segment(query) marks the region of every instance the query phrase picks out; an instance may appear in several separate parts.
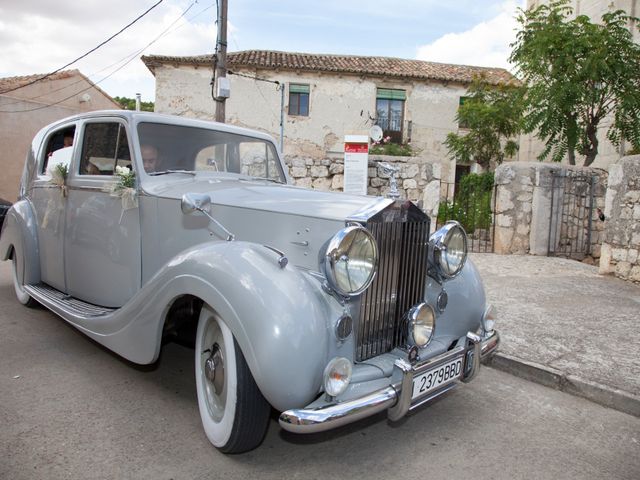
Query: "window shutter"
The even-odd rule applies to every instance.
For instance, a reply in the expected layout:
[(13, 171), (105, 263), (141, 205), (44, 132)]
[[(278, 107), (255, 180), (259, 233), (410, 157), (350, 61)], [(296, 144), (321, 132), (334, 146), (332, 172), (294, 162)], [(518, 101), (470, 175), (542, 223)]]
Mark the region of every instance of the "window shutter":
[(290, 84), (289, 88), (289, 92), (292, 93), (298, 93), (309, 94), (310, 90), (310, 89), (309, 85), (297, 84)]
[(406, 100), (406, 93), (404, 90), (386, 89), (377, 89), (377, 99), (398, 100)]

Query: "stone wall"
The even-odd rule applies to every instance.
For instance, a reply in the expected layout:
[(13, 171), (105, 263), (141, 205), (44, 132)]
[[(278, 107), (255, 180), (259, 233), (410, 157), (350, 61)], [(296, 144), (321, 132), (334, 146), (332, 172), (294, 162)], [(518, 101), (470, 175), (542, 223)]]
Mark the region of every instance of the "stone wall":
[(606, 197), (604, 213), (606, 217), (604, 239), (600, 261), (600, 273), (612, 273), (621, 278), (640, 283), (640, 154), (623, 158), (620, 162), (611, 166), (609, 173), (609, 183)]
[(557, 236), (561, 229), (572, 228), (588, 228), (588, 216), (584, 210), (578, 213), (586, 215), (578, 220), (572, 214), (550, 218), (552, 202), (556, 213), (560, 211), (562, 195), (562, 188), (560, 183), (553, 184), (552, 178), (553, 174), (580, 174), (588, 177), (595, 176), (593, 196), (594, 207), (591, 218), (592, 227), (590, 252), (593, 258), (599, 258), (604, 224), (598, 219), (597, 208), (604, 208), (604, 199), (607, 174), (603, 170), (536, 162), (509, 162), (499, 166), (495, 173), (496, 192), (495, 205), (495, 237), (494, 252), (504, 254), (523, 254), (548, 255), (549, 242), (558, 242), (560, 238), (554, 238), (550, 231)]
[[(398, 167), (397, 183), (401, 198), (412, 200), (418, 204), (433, 218), (437, 213), (439, 203), (440, 191), (441, 165), (437, 163), (431, 163), (420, 157), (405, 157), (378, 155), (369, 155), (369, 161), (367, 194), (372, 195), (386, 196), (390, 191), (389, 176), (383, 172), (377, 163), (385, 162)], [(289, 167), (289, 172), (297, 186), (327, 191), (342, 191), (344, 183), (344, 160), (342, 156), (321, 159), (294, 157), (286, 157), (285, 162)]]

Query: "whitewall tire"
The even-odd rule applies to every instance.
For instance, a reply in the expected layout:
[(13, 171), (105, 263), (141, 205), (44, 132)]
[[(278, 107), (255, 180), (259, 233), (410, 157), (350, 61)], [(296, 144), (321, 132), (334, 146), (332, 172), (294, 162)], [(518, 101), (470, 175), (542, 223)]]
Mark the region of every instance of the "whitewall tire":
[(221, 451), (225, 453), (241, 453), (257, 447), (261, 442), (267, 430), (270, 413), (270, 406), (260, 392), (230, 329), (209, 306), (204, 305), (201, 311), (196, 335), (195, 356), (195, 369), (198, 404), (203, 427), (210, 442)]
[(23, 283), (20, 281), (18, 271), (23, 268), (23, 262), (19, 261), (15, 249), (12, 254), (12, 275), (14, 288), (16, 296), (19, 302), (27, 307), (32, 308), (38, 306), (38, 303), (24, 290)]

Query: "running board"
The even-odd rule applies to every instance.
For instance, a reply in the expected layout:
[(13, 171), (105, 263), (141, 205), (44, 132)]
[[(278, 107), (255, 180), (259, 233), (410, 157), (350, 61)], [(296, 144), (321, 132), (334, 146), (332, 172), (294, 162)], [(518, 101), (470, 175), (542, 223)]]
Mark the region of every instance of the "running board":
[(46, 284), (41, 283), (33, 285), (24, 285), (24, 290), (37, 301), (48, 307), (61, 310), (75, 316), (86, 317), (97, 317), (107, 315), (118, 309), (99, 306), (85, 302), (64, 293)]

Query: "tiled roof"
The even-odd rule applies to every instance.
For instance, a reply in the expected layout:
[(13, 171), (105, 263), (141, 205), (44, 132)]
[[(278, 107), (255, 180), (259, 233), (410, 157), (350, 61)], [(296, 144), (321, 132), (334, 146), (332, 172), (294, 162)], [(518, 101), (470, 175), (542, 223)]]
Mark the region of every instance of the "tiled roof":
[[(122, 108), (113, 98), (77, 69), (73, 69), (71, 70), (64, 70), (49, 76), (46, 74), (36, 74), (24, 76), (5, 77), (0, 79), (0, 92), (4, 92), (6, 90), (13, 90), (31, 83), (36, 83), (71, 78), (76, 77), (80, 77), (89, 83), (94, 88), (110, 100), (114, 104), (114, 108)], [(47, 77), (41, 80), (38, 79), (46, 76)], [(8, 96), (12, 94), (12, 92), (8, 92)]]
[[(229, 70), (241, 67), (319, 72), (334, 72), (340, 74), (352, 74), (417, 79), (429, 79), (469, 83), (477, 76), (484, 76), (487, 82), (494, 84), (512, 82), (516, 80), (506, 69), (448, 64), (424, 61), (384, 57), (298, 53), (258, 50), (248, 50), (228, 53), (227, 60)], [(200, 65), (212, 65), (212, 55), (207, 55), (180, 57), (154, 55), (142, 56), (143, 61), (153, 73), (155, 67), (163, 64)]]
[[(8, 77), (0, 78), (0, 91), (7, 89), (19, 87), (27, 84), (47, 75), (45, 74), (34, 74), (32, 75)], [(63, 70), (44, 79), (41, 81), (63, 79), (72, 77), (81, 73), (75, 69), (73, 70)]]

